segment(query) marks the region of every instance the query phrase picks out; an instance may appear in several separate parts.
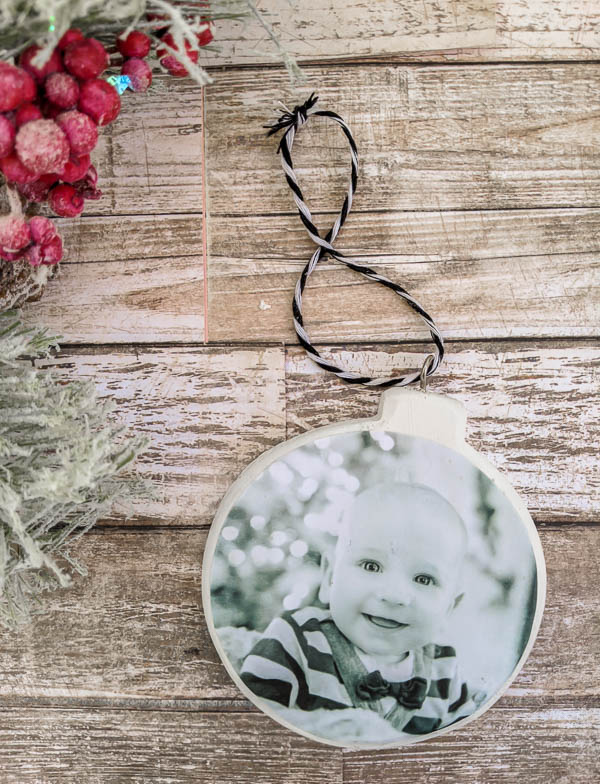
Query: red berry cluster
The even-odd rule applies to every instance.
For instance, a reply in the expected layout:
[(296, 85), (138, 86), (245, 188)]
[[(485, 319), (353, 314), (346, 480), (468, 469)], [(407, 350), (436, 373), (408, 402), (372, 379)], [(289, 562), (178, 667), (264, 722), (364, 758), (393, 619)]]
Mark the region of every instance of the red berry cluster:
[(9, 261), (26, 258), (32, 266), (56, 264), (62, 257), (62, 241), (57, 232), (55, 225), (47, 218), (40, 216), (33, 217), (28, 221), (23, 217), (12, 215), (0, 217), (0, 258)]
[[(57, 215), (68, 217), (79, 215), (84, 208), (84, 199), (99, 199), (102, 193), (96, 188), (97, 174), (89, 155), (97, 143), (98, 127), (112, 122), (118, 115), (121, 103), (117, 89), (100, 77), (109, 64), (109, 57), (103, 45), (95, 39), (85, 37), (80, 30), (72, 29), (65, 33), (45, 64), (40, 67), (33, 62), (41, 47), (34, 45), (21, 52), (18, 66), (0, 62), (0, 168), (9, 183), (14, 183), (19, 191), (30, 201), (42, 202), (46, 200)], [(50, 263), (36, 260), (40, 254), (27, 250), (31, 263)], [(44, 248), (51, 240), (39, 243), (33, 236), (34, 246)]]
[[(186, 68), (166, 48), (159, 46), (156, 53), (160, 63), (172, 76), (183, 77), (188, 75)], [(169, 17), (157, 14), (147, 14), (147, 20), (156, 23), (157, 27), (154, 32), (165, 44), (175, 51), (179, 50), (169, 26), (163, 24)], [(196, 34), (197, 43), (199, 47), (209, 44), (213, 39), (212, 25), (207, 18), (202, 17), (200, 21), (204, 29)], [(198, 51), (186, 39), (184, 43), (186, 56), (195, 64), (198, 60)]]
[(132, 89), (137, 92), (145, 92), (152, 83), (152, 71), (144, 59), (149, 54), (151, 46), (151, 39), (142, 32), (133, 30), (125, 38), (123, 32), (116, 38), (116, 46), (125, 59), (121, 69), (121, 74), (129, 77)]
[[(103, 45), (95, 38), (86, 38), (79, 29), (70, 29), (62, 37), (43, 67), (34, 62), (41, 47), (34, 44), (21, 53), (18, 67), (0, 61), (0, 170), (28, 201), (45, 202), (59, 216), (74, 217), (82, 213), (86, 199), (98, 199), (102, 195), (97, 186), (98, 174), (89, 157), (98, 140), (98, 128), (115, 120), (121, 108), (119, 93), (112, 84), (100, 77), (109, 64), (109, 56)], [(45, 218), (34, 217), (28, 223), (20, 214), (0, 217), (0, 258), (10, 261), (27, 257), (32, 265), (57, 263), (62, 255), (62, 243), (52, 222)], [(145, 59), (150, 52), (151, 39), (139, 30), (117, 36), (116, 47), (124, 59), (121, 70), (134, 91), (144, 92), (152, 84), (152, 72)], [(174, 76), (187, 76), (187, 70), (170, 52), (159, 46), (157, 52), (161, 65)], [(165, 16), (148, 14), (148, 19), (157, 23), (156, 35), (176, 52), (178, 48)], [(214, 37), (208, 19), (200, 18), (202, 30), (196, 34), (199, 47), (210, 43)], [(199, 52), (186, 41), (186, 55), (196, 64)]]

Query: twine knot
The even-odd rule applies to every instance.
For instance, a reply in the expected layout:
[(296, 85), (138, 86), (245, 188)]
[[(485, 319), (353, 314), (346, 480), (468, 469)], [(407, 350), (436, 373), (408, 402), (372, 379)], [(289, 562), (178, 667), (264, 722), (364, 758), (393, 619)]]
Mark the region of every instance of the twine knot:
[(317, 103), (318, 97), (313, 92), (308, 99), (303, 104), (295, 106), (292, 111), (286, 110), (274, 124), (262, 126), (270, 129), (266, 136), (270, 136), (283, 129), (287, 129), (294, 125), (297, 132), (308, 119), (309, 110)]

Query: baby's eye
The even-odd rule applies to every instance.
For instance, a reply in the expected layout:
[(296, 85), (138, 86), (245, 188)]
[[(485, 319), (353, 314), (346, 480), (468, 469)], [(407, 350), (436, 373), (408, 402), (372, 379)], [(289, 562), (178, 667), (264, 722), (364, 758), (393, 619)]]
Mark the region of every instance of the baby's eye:
[(361, 568), (369, 572), (374, 572), (376, 573), (381, 571), (382, 569), (381, 565), (377, 561), (371, 560), (365, 560), (360, 562)]
[(436, 585), (437, 581), (431, 575), (425, 574), (419, 574), (413, 579), (419, 584), (427, 586), (432, 585)]

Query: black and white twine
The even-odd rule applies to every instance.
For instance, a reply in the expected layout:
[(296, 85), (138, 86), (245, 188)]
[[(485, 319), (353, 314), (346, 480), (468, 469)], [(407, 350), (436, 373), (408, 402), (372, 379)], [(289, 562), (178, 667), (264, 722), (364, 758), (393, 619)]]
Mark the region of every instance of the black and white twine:
[[(277, 122), (269, 126), (268, 136), (285, 129), (278, 148), (284, 173), (303, 223), (317, 248), (302, 272), (296, 285), (293, 303), (294, 326), (300, 343), (314, 362), (349, 383), (383, 387), (402, 386), (424, 379), (434, 373), (440, 364), (444, 354), (443, 338), (434, 321), (421, 306), (404, 288), (367, 267), (353, 262), (334, 248), (333, 244), (350, 211), (357, 182), (358, 158), (356, 146), (350, 130), (342, 118), (332, 111), (318, 110), (314, 108), (318, 98), (313, 93), (304, 104), (282, 114)], [(302, 314), (302, 296), (307, 280), (321, 259), (328, 255), (366, 277), (391, 289), (406, 301), (428, 326), (436, 351), (426, 359), (422, 369), (392, 378), (372, 378), (344, 370), (323, 358), (312, 344), (304, 326)], [(310, 210), (305, 202), (294, 171), (291, 153), (296, 132), (305, 124), (311, 115), (329, 117), (339, 124), (349, 143), (351, 154), (351, 176), (348, 190), (340, 212), (331, 228), (323, 238), (314, 224)]]

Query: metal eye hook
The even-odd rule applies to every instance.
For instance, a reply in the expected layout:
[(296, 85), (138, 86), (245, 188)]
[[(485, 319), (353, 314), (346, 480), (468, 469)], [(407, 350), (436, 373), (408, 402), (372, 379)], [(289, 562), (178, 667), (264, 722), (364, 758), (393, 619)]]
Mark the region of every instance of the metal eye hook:
[(435, 358), (433, 354), (429, 354), (425, 359), (420, 373), (420, 388), (423, 392), (427, 392), (427, 379), (428, 371)]

